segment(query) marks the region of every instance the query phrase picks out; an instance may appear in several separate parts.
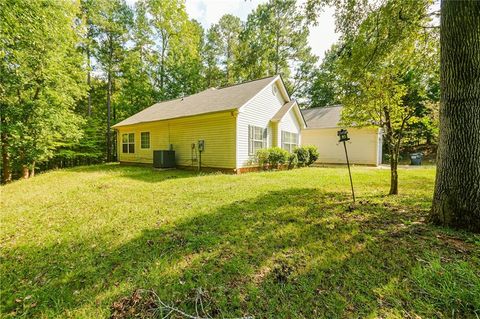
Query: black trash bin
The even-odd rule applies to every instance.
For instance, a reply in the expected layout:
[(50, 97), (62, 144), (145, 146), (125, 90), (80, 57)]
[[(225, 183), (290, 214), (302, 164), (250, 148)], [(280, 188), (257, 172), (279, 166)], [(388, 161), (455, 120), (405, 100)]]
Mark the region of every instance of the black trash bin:
[(410, 158), (411, 162), (410, 165), (421, 165), (422, 163), (423, 154), (421, 153), (412, 153), (410, 154)]

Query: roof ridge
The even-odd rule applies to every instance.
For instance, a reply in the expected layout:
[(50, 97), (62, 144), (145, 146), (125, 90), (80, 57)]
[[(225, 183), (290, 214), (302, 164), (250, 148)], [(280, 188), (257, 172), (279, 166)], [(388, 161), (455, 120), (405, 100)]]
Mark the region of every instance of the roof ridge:
[(322, 109), (338, 107), (343, 107), (343, 105), (339, 104), (335, 105), (321, 106), (306, 108), (302, 109), (302, 111), (306, 111), (313, 110)]
[(256, 79), (245, 81), (246, 82), (237, 83), (216, 88), (218, 90), (220, 90), (232, 87), (249, 83), (258, 81), (263, 80), (270, 78), (273, 78), (278, 76), (278, 74), (275, 74), (275, 75), (263, 77), (263, 78)]
[(276, 75), (263, 77), (263, 78), (256, 79), (243, 82), (216, 88), (212, 87), (213, 88), (207, 88), (201, 91), (191, 94), (185, 95), (181, 97), (174, 98), (158, 101), (154, 103), (154, 104), (149, 107), (151, 107), (155, 106), (157, 104), (171, 101), (184, 99), (184, 98), (192, 96), (213, 89), (220, 90), (232, 87), (249, 83), (276, 77), (278, 74)]

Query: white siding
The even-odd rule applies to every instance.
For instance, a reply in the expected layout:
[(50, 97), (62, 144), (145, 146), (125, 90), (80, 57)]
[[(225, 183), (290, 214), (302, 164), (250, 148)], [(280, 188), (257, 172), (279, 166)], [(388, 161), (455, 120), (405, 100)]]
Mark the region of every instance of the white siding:
[[(284, 103), (288, 102), (282, 96), (280, 88), (278, 87), (280, 80), (278, 80), (266, 87), (260, 92), (249, 102), (240, 108), (237, 120), (237, 168), (248, 166), (249, 162), (248, 147), (248, 126), (251, 125), (268, 128), (268, 146), (272, 146), (272, 135), (273, 137), (272, 126), (270, 121)], [(278, 89), (276, 94), (273, 94), (272, 85), (277, 85)]]
[(277, 136), (278, 138), (277, 144), (280, 148), (282, 145), (282, 141), (281, 140), (282, 136), (281, 132), (284, 131), (299, 134), (299, 143), (301, 143), (301, 139), (300, 130), (301, 130), (300, 125), (298, 118), (295, 113), (294, 107), (292, 107), (288, 113), (283, 117), (279, 124), (279, 132)]
[[(381, 158), (381, 146), (379, 146), (379, 130), (374, 128), (348, 128), (348, 133), (350, 140), (347, 144), (348, 153), (350, 162), (354, 164), (379, 165), (379, 158)], [(319, 153), (319, 158), (316, 163), (326, 163), (330, 164), (345, 163), (345, 156), (343, 144), (338, 142), (337, 131), (341, 128), (327, 128), (325, 129), (310, 129), (302, 130), (302, 145), (314, 145), (318, 147)]]

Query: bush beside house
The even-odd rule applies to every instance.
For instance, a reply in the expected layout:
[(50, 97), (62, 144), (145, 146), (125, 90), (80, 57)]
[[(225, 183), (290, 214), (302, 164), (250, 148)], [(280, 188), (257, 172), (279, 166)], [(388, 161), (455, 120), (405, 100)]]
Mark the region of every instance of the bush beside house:
[(307, 146), (296, 147), (292, 153), (289, 152), (279, 147), (273, 147), (266, 149), (261, 149), (256, 152), (254, 162), (262, 169), (280, 169), (283, 167), (287, 167), (288, 169), (292, 169), (296, 167), (303, 167), (312, 165), (318, 158), (319, 154), (317, 147), (309, 145)]

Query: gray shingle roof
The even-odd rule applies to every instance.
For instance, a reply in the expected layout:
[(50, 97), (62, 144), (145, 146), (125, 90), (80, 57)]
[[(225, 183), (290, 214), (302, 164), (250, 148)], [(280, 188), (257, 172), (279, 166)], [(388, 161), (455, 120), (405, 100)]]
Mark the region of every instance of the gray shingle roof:
[(340, 105), (333, 105), (335, 106), (322, 107), (318, 107), (309, 109), (305, 109), (301, 110), (302, 113), (307, 124), (307, 128), (334, 128), (338, 127), (339, 121), (340, 123), (342, 106)]
[(208, 89), (198, 93), (186, 97), (157, 103), (112, 126), (116, 127), (135, 124), (183, 117), (210, 113), (233, 110), (241, 107), (269, 84), (275, 80), (279, 76), (274, 76), (248, 82), (219, 89)]

